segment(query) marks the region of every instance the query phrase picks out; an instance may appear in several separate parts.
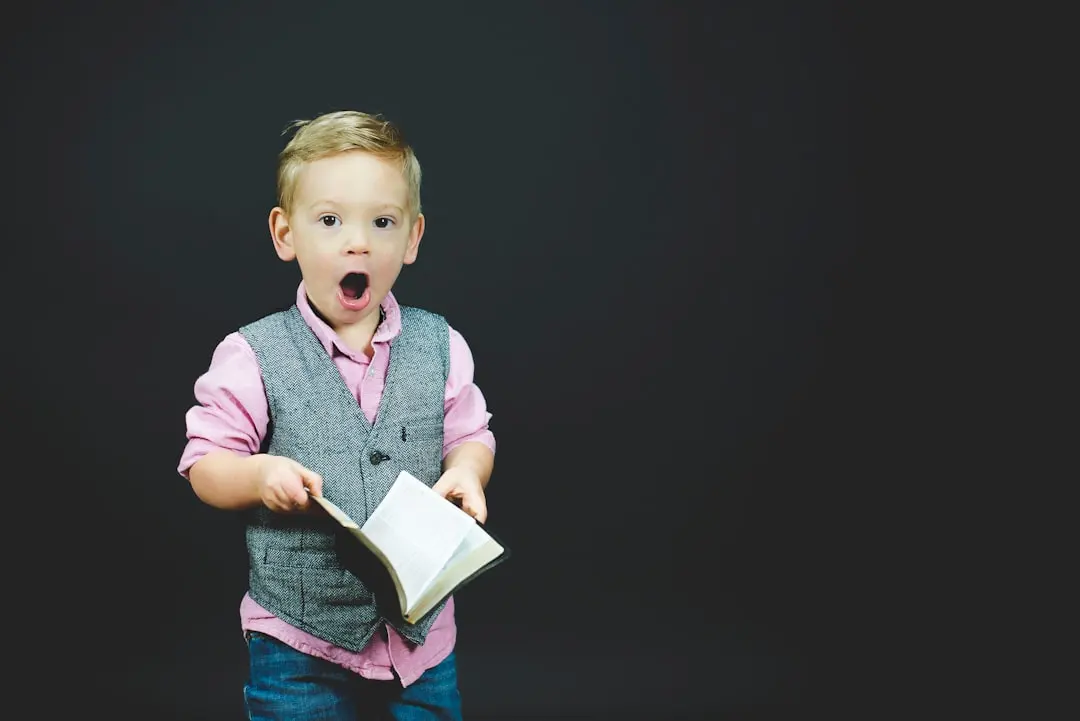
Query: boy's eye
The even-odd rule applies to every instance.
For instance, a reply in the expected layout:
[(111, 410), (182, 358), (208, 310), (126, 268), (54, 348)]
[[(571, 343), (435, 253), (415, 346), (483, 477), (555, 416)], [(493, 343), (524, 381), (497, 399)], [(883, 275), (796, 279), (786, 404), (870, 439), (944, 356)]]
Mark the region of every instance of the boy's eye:
[(394, 224), (394, 219), (387, 217), (380, 217), (375, 219), (374, 223), (377, 228), (384, 229), (389, 227)]
[(328, 227), (333, 227), (337, 224), (338, 220), (336, 216), (331, 215), (327, 214), (329, 215), (324, 215), (319, 218), (319, 222)]

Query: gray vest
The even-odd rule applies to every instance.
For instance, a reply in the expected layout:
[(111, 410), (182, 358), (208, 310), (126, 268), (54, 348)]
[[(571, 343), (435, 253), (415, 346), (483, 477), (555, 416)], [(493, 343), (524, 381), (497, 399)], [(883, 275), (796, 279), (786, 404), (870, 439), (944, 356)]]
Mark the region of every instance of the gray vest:
[[(402, 469), (432, 486), (441, 474), (445, 386), (449, 367), (448, 325), (443, 317), (415, 308), (401, 306), (401, 333), (392, 342), (384, 393), (373, 425), (369, 423), (329, 355), (294, 305), (241, 328), (259, 363), (268, 402), (270, 426), (264, 452), (291, 458), (322, 476), (323, 494), (362, 526)], [(260, 605), (292, 625), (345, 649), (361, 651), (384, 621), (412, 642), (422, 644), (434, 619), (445, 606), (445, 600), (414, 625), (403, 621), (393, 592), (358, 571), (345, 557), (360, 546), (324, 513), (278, 515), (261, 506), (250, 512), (246, 529), (250, 594)]]

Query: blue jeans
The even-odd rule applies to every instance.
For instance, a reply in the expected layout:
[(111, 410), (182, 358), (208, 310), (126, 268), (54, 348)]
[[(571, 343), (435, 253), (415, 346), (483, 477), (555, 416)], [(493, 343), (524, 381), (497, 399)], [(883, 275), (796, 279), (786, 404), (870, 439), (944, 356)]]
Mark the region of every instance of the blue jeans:
[(461, 700), (457, 683), (456, 654), (452, 652), (448, 657), (404, 689), (398, 681), (369, 680), (336, 664), (300, 652), (270, 636), (255, 632), (248, 634), (249, 677), (244, 689), (245, 708), (251, 721), (345, 721), (371, 720), (387, 721), (462, 721)]

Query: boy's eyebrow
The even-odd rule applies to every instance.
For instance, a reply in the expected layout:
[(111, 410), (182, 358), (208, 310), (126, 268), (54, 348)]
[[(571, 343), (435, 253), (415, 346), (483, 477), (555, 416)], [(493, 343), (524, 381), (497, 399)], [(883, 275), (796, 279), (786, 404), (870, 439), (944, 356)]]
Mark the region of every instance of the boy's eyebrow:
[[(311, 208), (322, 206), (332, 206), (339, 207), (351, 205), (350, 203), (328, 199), (320, 199), (313, 201), (310, 205)], [(396, 204), (390, 202), (371, 206), (371, 209), (375, 210), (392, 209), (403, 213), (404, 209)]]

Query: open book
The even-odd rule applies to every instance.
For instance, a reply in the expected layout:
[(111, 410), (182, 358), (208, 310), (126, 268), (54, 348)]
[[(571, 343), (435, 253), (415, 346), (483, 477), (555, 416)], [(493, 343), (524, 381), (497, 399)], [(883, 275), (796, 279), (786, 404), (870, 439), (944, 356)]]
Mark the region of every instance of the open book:
[(334, 504), (321, 496), (311, 496), (315, 501), (374, 554), (388, 570), (396, 588), (403, 619), (414, 624), (445, 598), (469, 581), (507, 558), (509, 551), (471, 516), (409, 473), (402, 471), (385, 497), (361, 527)]

